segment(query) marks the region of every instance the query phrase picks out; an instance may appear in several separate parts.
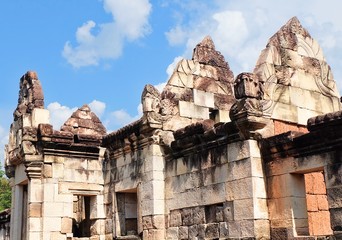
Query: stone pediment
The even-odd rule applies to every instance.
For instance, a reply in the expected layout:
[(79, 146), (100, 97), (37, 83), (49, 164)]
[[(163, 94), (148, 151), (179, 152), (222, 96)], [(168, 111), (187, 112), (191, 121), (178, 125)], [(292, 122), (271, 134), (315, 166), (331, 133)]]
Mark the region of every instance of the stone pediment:
[(264, 84), (265, 88), (265, 99), (263, 109), (264, 113), (269, 115), (275, 119), (306, 125), (306, 120), (311, 117), (320, 114), (340, 110), (339, 95), (330, 67), (326, 62), (322, 50), (315, 39), (314, 40), (305, 28), (303, 28), (298, 19), (294, 17), (287, 22), (279, 31), (270, 38), (266, 47), (261, 53), (256, 65), (254, 72)]

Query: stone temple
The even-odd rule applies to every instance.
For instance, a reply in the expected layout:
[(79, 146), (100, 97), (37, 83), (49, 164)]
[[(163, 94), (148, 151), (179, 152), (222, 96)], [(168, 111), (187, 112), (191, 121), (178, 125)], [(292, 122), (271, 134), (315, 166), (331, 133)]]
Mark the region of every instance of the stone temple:
[(49, 111), (44, 108), (44, 98), (41, 84), (35, 72), (29, 71), (21, 78), (18, 105), (14, 112), (6, 153), (5, 166), (12, 188), (12, 202), (10, 226), (11, 239), (44, 240), (90, 239), (95, 240), (124, 239), (223, 239), (342, 239), (342, 115), (340, 97), (330, 67), (325, 60), (321, 48), (296, 18), (292, 18), (271, 37), (257, 62), (253, 72), (234, 75), (221, 53), (217, 51), (210, 37), (206, 37), (194, 48), (192, 60), (180, 60), (162, 93), (151, 85), (146, 85), (142, 92), (143, 115), (140, 119), (109, 134), (97, 116), (85, 105), (76, 110), (58, 131), (49, 124)]

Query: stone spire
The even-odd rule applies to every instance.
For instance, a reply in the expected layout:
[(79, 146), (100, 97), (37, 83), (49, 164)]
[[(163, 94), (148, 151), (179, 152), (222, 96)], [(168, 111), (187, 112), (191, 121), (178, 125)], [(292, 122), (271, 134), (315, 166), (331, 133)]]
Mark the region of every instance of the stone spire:
[(225, 60), (223, 55), (218, 51), (216, 51), (214, 43), (211, 37), (210, 36), (206, 36), (200, 43), (198, 43), (193, 52), (193, 60), (196, 61), (200, 62), (200, 63), (209, 65), (216, 66), (229, 69), (229, 65), (228, 64)]
[(330, 67), (326, 62), (322, 50), (318, 44), (301, 24), (297, 18), (293, 17), (270, 38), (266, 47), (261, 53), (256, 65), (254, 72), (262, 83), (264, 83), (265, 94), (264, 95), (263, 112), (275, 119), (305, 125), (308, 118), (320, 114), (340, 110), (339, 95)]
[(92, 112), (89, 106), (85, 104), (80, 108), (75, 111), (72, 115), (64, 124), (61, 128), (61, 131), (71, 132), (75, 135), (81, 134), (88, 135), (104, 135), (106, 134), (106, 130), (99, 118)]
[(20, 82), (20, 88), (19, 93), (18, 104), (16, 109), (13, 114), (15, 120), (19, 118), (21, 116), (26, 113), (31, 113), (34, 108), (39, 108), (43, 109), (44, 107), (44, 97), (41, 85), (36, 72), (32, 71), (28, 71), (26, 74), (21, 77)]

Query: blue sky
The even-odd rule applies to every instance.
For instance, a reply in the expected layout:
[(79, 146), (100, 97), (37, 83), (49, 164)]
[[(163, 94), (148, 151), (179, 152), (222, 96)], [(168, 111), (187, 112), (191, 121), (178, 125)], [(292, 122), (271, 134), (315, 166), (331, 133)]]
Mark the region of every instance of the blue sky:
[(51, 121), (56, 129), (68, 118), (75, 109), (86, 103), (97, 113), (108, 130), (114, 130), (136, 119), (140, 115), (139, 108), (140, 98), (144, 85), (149, 83), (160, 87), (166, 82), (176, 62), (182, 57), (191, 58), (192, 49), (205, 35), (211, 35), (218, 49), (224, 54), (235, 75), (243, 71), (253, 71), (257, 58), (271, 36), (293, 16), (297, 16), (303, 25), (320, 44), (331, 67), (340, 90), (342, 89), (342, 17), (338, 10), (342, 5), (339, 0), (314, 0), (310, 1), (288, 0), (241, 0), (237, 1), (223, 0), (172, 0), (70, 0), (66, 1), (56, 0), (3, 0), (1, 4), (2, 13), (0, 17), (1, 30), (0, 61), (2, 72), (0, 103), (0, 148), (7, 142), (7, 134), (17, 102), (20, 77), (28, 70), (36, 71), (41, 81), (45, 97), (45, 107), (50, 110)]

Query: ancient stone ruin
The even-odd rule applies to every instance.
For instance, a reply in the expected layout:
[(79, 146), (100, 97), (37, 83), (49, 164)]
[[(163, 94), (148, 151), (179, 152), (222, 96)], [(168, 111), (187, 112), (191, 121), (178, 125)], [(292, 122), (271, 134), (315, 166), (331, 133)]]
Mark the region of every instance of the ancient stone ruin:
[(239, 74), (235, 77), (224, 57), (216, 49), (210, 37), (206, 37), (195, 47), (192, 60), (180, 60), (162, 93), (150, 85), (146, 85), (142, 93), (143, 116), (138, 120), (108, 135), (99, 118), (85, 105), (78, 109), (58, 131), (49, 124), (49, 112), (44, 107), (44, 99), (41, 85), (36, 73), (28, 72), (21, 78), (18, 104), (10, 130), (9, 142), (6, 148), (6, 170), (11, 182), (13, 197), (11, 212), (11, 238), (33, 240), (44, 239), (156, 239), (342, 239), (342, 115), (340, 99), (335, 80), (318, 44), (302, 26), (294, 17), (270, 39), (260, 56), (253, 72)]

